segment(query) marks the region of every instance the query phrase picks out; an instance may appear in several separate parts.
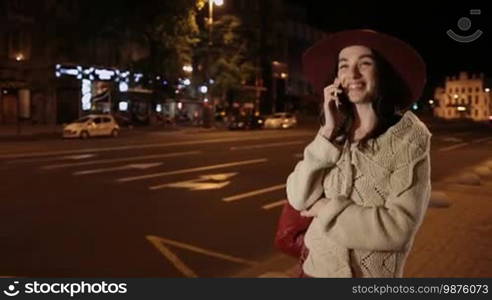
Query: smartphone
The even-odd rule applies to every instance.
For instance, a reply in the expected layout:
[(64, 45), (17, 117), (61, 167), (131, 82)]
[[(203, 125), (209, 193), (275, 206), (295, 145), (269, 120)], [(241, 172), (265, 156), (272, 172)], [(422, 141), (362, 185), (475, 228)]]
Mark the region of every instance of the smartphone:
[[(336, 119), (341, 121), (343, 123), (350, 112), (350, 102), (348, 97), (345, 91), (342, 91), (344, 92), (338, 94), (339, 104), (337, 107), (337, 113), (340, 115)], [(325, 123), (324, 106), (324, 101), (322, 101), (320, 112), (320, 123), (322, 127)], [(340, 125), (342, 124), (337, 124)]]

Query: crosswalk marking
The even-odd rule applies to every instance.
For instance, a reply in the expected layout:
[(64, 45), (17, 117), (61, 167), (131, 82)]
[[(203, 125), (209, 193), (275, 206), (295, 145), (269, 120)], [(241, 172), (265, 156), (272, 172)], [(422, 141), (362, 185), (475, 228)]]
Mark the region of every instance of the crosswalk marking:
[(100, 164), (115, 163), (133, 161), (153, 159), (184, 156), (191, 155), (196, 155), (201, 153), (201, 151), (189, 151), (187, 152), (180, 152), (170, 153), (151, 155), (131, 157), (112, 159), (101, 160), (97, 160), (85, 162), (50, 165), (42, 167), (42, 169), (47, 170), (51, 170), (61, 168), (72, 167), (76, 167)]
[(237, 195), (224, 198), (222, 201), (226, 202), (230, 202), (235, 201), (254, 196), (274, 191), (283, 189), (287, 186), (284, 184), (280, 184), (282, 185), (277, 185), (270, 187), (252, 191), (250, 192), (244, 193)]
[(117, 179), (117, 182), (127, 182), (141, 180), (167, 176), (172, 175), (189, 173), (209, 170), (216, 169), (225, 168), (244, 165), (262, 163), (269, 161), (265, 158), (261, 158), (263, 159), (258, 159), (234, 162), (221, 164), (185, 169), (165, 172), (155, 173), (146, 175), (130, 177), (123, 178)]

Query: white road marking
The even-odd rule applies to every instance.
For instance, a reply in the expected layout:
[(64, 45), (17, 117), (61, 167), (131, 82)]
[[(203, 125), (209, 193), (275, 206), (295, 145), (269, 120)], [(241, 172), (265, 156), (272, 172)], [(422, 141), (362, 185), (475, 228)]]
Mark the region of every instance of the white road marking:
[(252, 145), (246, 146), (235, 146), (230, 148), (231, 151), (238, 150), (257, 149), (266, 148), (283, 146), (290, 145), (304, 144), (306, 142), (302, 141), (294, 141), (290, 142), (271, 143), (267, 144)]
[[(185, 188), (191, 191), (200, 190), (220, 189), (230, 184), (230, 181), (225, 181), (228, 179), (238, 174), (239, 173), (222, 173), (224, 174), (219, 174), (203, 175), (196, 179), (184, 181), (165, 184), (154, 186), (149, 187), (150, 190), (155, 190), (164, 188), (168, 187), (173, 188)], [(209, 181), (223, 181), (221, 182), (203, 182), (208, 180)]]
[(281, 206), (282, 206), (288, 201), (286, 199), (278, 201), (262, 206), (262, 209), (267, 210)]
[(171, 171), (151, 174), (140, 176), (122, 178), (115, 180), (118, 182), (126, 182), (154, 178), (167, 176), (172, 175), (189, 173), (209, 170), (216, 169), (225, 168), (250, 164), (263, 163), (269, 160), (265, 158), (260, 159), (250, 160), (240, 161), (229, 163), (213, 165), (186, 169)]
[(81, 155), (77, 155), (69, 156), (58, 157), (42, 158), (28, 159), (16, 160), (7, 162), (7, 164), (19, 164), (26, 163), (41, 162), (45, 162), (63, 160), (80, 160), (94, 157), (97, 155), (95, 154), (85, 154)]
[(485, 142), (491, 140), (492, 140), (492, 137), (488, 137), (486, 138), (485, 138), (474, 140), (471, 142), (478, 143)]
[(201, 153), (201, 151), (189, 151), (187, 152), (180, 152), (161, 154), (141, 156), (130, 157), (113, 159), (100, 160), (88, 161), (90, 162), (71, 163), (52, 165), (42, 167), (42, 169), (49, 170), (61, 168), (72, 167), (76, 167), (92, 165), (100, 164), (115, 163), (133, 161), (153, 159), (184, 156), (191, 155), (196, 155)]
[(442, 148), (437, 151), (443, 152), (452, 150), (464, 147), (465, 146), (469, 145), (469, 143), (462, 143), (455, 145)]
[(198, 253), (203, 255), (225, 260), (231, 262), (242, 264), (249, 266), (254, 266), (258, 265), (258, 262), (252, 261), (213, 251), (191, 245), (160, 237), (149, 235), (145, 238), (152, 244), (183, 274), (187, 277), (194, 278), (198, 277), (196, 273), (189, 267), (176, 255), (167, 247), (165, 245), (173, 246), (174, 247), (179, 248)]
[(277, 185), (270, 187), (252, 191), (251, 192), (243, 193), (238, 195), (227, 197), (222, 199), (222, 201), (226, 202), (230, 202), (235, 201), (254, 196), (274, 191), (284, 189), (286, 185), (284, 184), (280, 184), (282, 185)]
[(147, 240), (155, 246), (159, 252), (173, 264), (175, 268), (188, 278), (196, 278), (199, 276), (190, 268), (177, 256), (167, 247), (160, 241), (160, 238), (152, 236), (146, 236)]
[(119, 167), (107, 168), (92, 170), (81, 171), (75, 172), (73, 174), (74, 176), (87, 175), (116, 171), (127, 170), (132, 169), (143, 170), (159, 166), (163, 164), (164, 163), (158, 163), (136, 164), (131, 164)]
[(458, 138), (454, 137), (442, 137), (441, 140), (445, 142), (455, 142), (453, 143), (459, 142), (463, 142), (463, 139)]
[(64, 155), (82, 153), (92, 152), (96, 153), (101, 152), (105, 152), (121, 150), (148, 149), (149, 148), (159, 148), (175, 146), (183, 146), (190, 145), (209, 144), (216, 143), (241, 141), (250, 140), (275, 139), (289, 137), (312, 136), (312, 133), (304, 133), (293, 133), (285, 135), (259, 136), (245, 136), (238, 138), (221, 138), (205, 140), (185, 141), (166, 143), (158, 143), (142, 145), (133, 145), (99, 148), (76, 149), (72, 150), (65, 150), (41, 152), (32, 153), (34, 152), (24, 153), (0, 154), (0, 159), (11, 159), (33, 157), (37, 157), (57, 155)]

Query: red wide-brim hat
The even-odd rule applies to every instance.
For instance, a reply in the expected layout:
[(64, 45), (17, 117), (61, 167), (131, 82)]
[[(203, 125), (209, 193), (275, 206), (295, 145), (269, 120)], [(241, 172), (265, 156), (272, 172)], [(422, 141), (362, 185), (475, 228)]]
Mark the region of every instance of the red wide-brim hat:
[(331, 34), (317, 42), (303, 54), (303, 72), (317, 93), (322, 94), (324, 88), (335, 80), (339, 52), (346, 47), (357, 45), (365, 46), (376, 51), (384, 57), (393, 68), (407, 86), (411, 94), (408, 99), (399, 99), (404, 103), (398, 103), (399, 108), (407, 108), (420, 97), (426, 82), (426, 66), (424, 61), (414, 48), (408, 44), (392, 36), (371, 30), (347, 30)]

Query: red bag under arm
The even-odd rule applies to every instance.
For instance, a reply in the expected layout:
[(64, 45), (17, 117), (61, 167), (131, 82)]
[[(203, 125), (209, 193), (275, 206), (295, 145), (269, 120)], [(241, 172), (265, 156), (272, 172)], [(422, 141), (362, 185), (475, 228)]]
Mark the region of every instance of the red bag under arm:
[(299, 211), (297, 211), (287, 202), (284, 206), (280, 217), (275, 238), (275, 245), (278, 249), (287, 254), (300, 259), (303, 253), (304, 245), (304, 236), (312, 220), (312, 217), (302, 217)]

